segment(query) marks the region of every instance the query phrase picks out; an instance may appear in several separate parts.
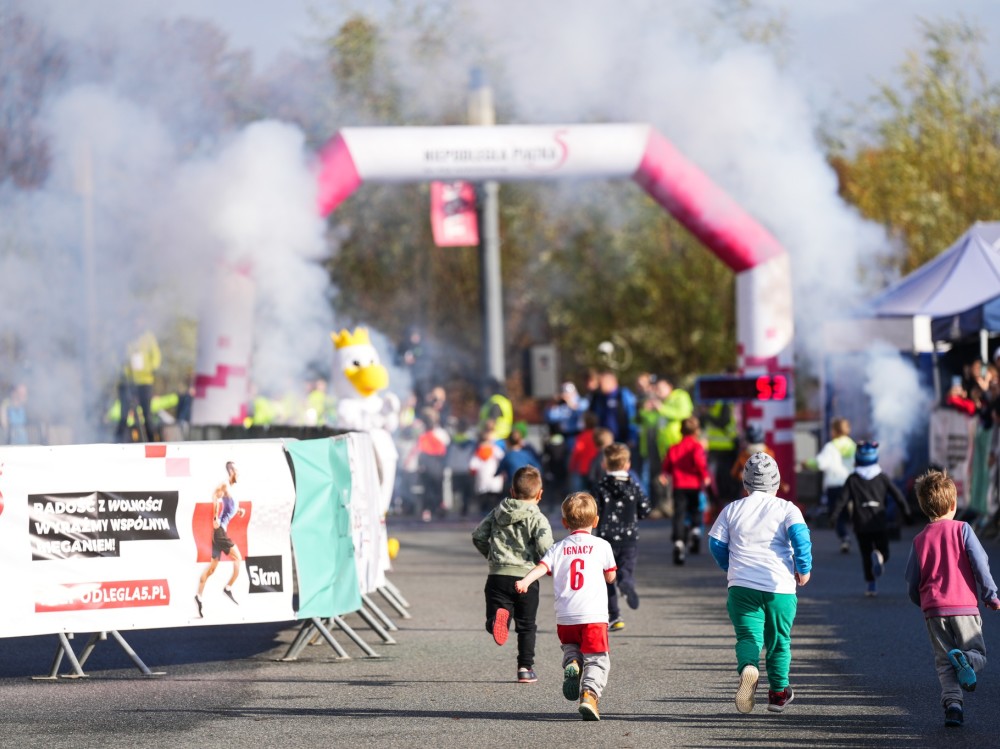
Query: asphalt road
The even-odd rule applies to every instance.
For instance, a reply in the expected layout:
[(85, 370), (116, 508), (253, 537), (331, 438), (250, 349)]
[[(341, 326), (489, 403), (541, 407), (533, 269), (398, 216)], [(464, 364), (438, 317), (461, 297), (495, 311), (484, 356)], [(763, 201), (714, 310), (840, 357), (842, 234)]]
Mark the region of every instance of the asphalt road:
[[(581, 721), (574, 704), (563, 699), (550, 584), (543, 579), (535, 685), (516, 684), (515, 638), (500, 649), (483, 627), (485, 563), (470, 543), (471, 523), (390, 521), (390, 530), (403, 544), (391, 578), (411, 603), (412, 620), (395, 619), (397, 645), (386, 645), (354, 615), (347, 617), (381, 656), (369, 659), (343, 635), (336, 636), (352, 658), (340, 661), (325, 643), (309, 647), (296, 662), (278, 662), (298, 629), (293, 623), (131, 632), (122, 633), (151, 669), (167, 672), (159, 677), (143, 677), (114, 642), (101, 643), (86, 665), (88, 679), (33, 681), (29, 676), (48, 673), (57, 642), (54, 636), (0, 640), (0, 747), (301, 747), (325, 745), (387, 747), (569, 746), (610, 747), (876, 747), (997, 746), (994, 718), (1000, 705), (1000, 667), (982, 673), (978, 690), (967, 697), (965, 727), (944, 729), (930, 647), (920, 612), (905, 596), (902, 574), (913, 527), (894, 545), (879, 597), (866, 599), (858, 555), (840, 555), (831, 530), (814, 530), (814, 578), (800, 593), (791, 675), (797, 697), (782, 715), (767, 712), (763, 679), (754, 713), (739, 715), (732, 702), (737, 682), (732, 631), (725, 610), (725, 577), (708, 556), (691, 557), (685, 567), (672, 566), (667, 522), (643, 523), (638, 570), (640, 609), (626, 612), (627, 629), (612, 634), (612, 668), (598, 723)], [(986, 645), (1000, 648), (1000, 613), (985, 611)], [(1000, 575), (1000, 547), (995, 541), (984, 543)]]

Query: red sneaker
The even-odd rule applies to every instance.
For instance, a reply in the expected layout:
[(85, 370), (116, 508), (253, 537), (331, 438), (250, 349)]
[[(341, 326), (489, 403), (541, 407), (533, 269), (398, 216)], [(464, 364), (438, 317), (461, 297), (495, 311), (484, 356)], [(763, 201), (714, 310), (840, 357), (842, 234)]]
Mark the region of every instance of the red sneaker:
[(792, 687), (789, 684), (784, 690), (780, 691), (769, 690), (768, 696), (769, 702), (767, 709), (772, 712), (782, 712), (789, 703), (793, 701), (794, 695)]
[(498, 609), (495, 615), (492, 631), (493, 637), (498, 646), (503, 646), (508, 639), (510, 612), (505, 609)]

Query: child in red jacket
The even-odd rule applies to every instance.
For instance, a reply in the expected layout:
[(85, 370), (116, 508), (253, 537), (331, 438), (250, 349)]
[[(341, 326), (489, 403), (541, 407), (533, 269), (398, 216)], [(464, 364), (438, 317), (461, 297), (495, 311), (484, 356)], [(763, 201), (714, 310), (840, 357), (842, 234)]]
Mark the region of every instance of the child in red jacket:
[(699, 438), (700, 424), (697, 418), (689, 417), (681, 422), (681, 441), (668, 449), (663, 461), (660, 479), (664, 485), (669, 483), (672, 487), (674, 511), (673, 516), (674, 565), (684, 565), (686, 549), (690, 546), (691, 553), (697, 554), (700, 550), (701, 526), (699, 508), (699, 493), (711, 486), (711, 477), (708, 467), (706, 450)]

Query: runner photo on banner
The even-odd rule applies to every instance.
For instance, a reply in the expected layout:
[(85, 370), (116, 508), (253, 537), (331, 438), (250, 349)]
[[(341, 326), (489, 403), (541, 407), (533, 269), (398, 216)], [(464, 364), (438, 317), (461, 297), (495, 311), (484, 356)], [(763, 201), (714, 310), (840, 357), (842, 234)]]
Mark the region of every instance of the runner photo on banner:
[(1, 583), (6, 615), (0, 619), (0, 637), (68, 632), (81, 632), (293, 620), (290, 526), (296, 492), (281, 442), (233, 442), (0, 448), (0, 556), (5, 574)]

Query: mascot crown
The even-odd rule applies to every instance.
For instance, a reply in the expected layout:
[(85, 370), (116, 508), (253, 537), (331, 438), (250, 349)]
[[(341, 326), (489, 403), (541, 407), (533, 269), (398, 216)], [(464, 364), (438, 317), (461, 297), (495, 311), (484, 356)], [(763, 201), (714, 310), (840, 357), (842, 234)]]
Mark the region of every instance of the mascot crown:
[(344, 328), (337, 334), (331, 333), (331, 337), (337, 350), (348, 346), (363, 345), (370, 345), (369, 334), (367, 328), (361, 327), (355, 329), (353, 334)]

